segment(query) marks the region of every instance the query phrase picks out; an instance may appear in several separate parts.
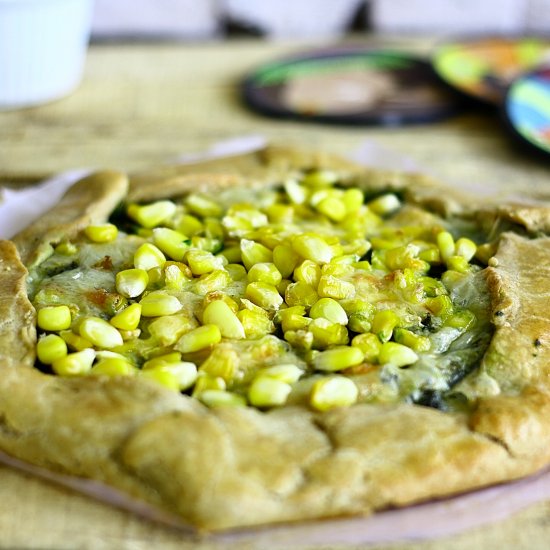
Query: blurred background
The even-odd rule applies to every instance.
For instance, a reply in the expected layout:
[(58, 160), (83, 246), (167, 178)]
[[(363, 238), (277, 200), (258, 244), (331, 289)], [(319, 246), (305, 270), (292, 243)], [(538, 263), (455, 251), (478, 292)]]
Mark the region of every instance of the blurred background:
[(165, 37), (187, 39), (206, 39), (237, 35), (253, 35), (274, 38), (306, 38), (322, 36), (334, 36), (353, 31), (401, 32), (416, 33), (543, 32), (550, 29), (550, 0), (267, 0), (96, 0), (92, 30), (94, 38), (131, 37)]

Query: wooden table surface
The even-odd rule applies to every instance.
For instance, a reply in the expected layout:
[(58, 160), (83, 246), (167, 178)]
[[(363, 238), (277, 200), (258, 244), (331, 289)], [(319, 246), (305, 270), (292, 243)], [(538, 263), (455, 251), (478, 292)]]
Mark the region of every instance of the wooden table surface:
[[(510, 138), (495, 110), (470, 111), (441, 123), (400, 128), (320, 126), (265, 119), (245, 109), (240, 101), (236, 84), (246, 71), (275, 57), (300, 51), (313, 44), (265, 43), (239, 41), (230, 43), (188, 44), (100, 44), (90, 48), (84, 79), (78, 90), (66, 99), (36, 108), (0, 113), (0, 183), (11, 186), (25, 185), (64, 170), (85, 167), (110, 167), (133, 171), (168, 162), (184, 153), (203, 151), (217, 141), (255, 133), (277, 142), (320, 148), (348, 155), (362, 147), (377, 164), (413, 166), (447, 182), (485, 194), (515, 195), (550, 198), (549, 162), (525, 153)], [(180, 534), (18, 472), (0, 466), (0, 549), (69, 549), (214, 548), (213, 543), (191, 541)], [(401, 544), (390, 547), (409, 550), (442, 548), (462, 550), (503, 548), (526, 549), (548, 548), (550, 537), (550, 502), (536, 504), (506, 521), (476, 529), (442, 540)], [(385, 40), (387, 45), (427, 52), (434, 42), (427, 40)]]

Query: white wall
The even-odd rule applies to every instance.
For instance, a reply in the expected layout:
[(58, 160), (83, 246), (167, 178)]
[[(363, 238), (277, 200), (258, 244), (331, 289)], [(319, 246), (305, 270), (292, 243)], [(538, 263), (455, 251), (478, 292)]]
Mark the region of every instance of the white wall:
[[(227, 16), (262, 29), (271, 37), (299, 37), (336, 35), (345, 32), (352, 18), (363, 0), (96, 0), (96, 5), (93, 29), (96, 36), (138, 35), (166, 35), (187, 38), (209, 38), (219, 34), (222, 17)], [(375, 29), (384, 32), (433, 32), (438, 33), (461, 32), (520, 32), (533, 31), (550, 33), (550, 0), (368, 0), (370, 4), (371, 20)]]

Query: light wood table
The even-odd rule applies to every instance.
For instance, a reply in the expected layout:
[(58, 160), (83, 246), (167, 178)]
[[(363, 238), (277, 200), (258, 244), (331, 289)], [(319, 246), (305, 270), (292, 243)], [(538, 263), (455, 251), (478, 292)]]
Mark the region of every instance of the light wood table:
[[(25, 185), (66, 169), (86, 167), (110, 167), (134, 171), (170, 161), (183, 153), (203, 151), (217, 141), (241, 135), (259, 134), (278, 142), (320, 148), (343, 154), (351, 153), (366, 142), (375, 155), (399, 158), (448, 182), (482, 193), (550, 197), (549, 163), (525, 154), (513, 144), (495, 112), (471, 112), (437, 124), (396, 128), (352, 128), (312, 125), (266, 119), (247, 110), (240, 102), (237, 85), (244, 72), (275, 57), (305, 49), (306, 44), (280, 44), (240, 41), (196, 45), (170, 44), (94, 45), (90, 50), (84, 81), (77, 91), (66, 99), (38, 108), (0, 113), (0, 182), (12, 186)], [(215, 548), (212, 543), (191, 541), (180, 534), (18, 472), (0, 466), (0, 548), (67, 549)], [(391, 547), (409, 550), (443, 548), (460, 550), (504, 548), (527, 549), (547, 548), (550, 540), (550, 502), (534, 505), (509, 520), (438, 541), (404, 544)], [(431, 41), (389, 41), (390, 46), (428, 50)]]

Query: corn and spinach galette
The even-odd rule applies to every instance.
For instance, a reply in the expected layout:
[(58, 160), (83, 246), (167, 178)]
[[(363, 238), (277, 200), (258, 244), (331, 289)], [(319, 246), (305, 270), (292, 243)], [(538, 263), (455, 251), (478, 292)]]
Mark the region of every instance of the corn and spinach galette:
[(247, 155), (183, 167), (167, 168), (131, 178), (109, 171), (94, 174), (77, 183), (54, 208), (12, 240), (0, 243), (0, 449), (9, 455), (52, 472), (95, 480), (180, 518), (183, 523), (206, 530), (364, 514), (499, 483), (533, 473), (550, 463), (550, 262), (550, 211), (547, 207), (477, 204), (419, 176), (371, 171), (328, 156), (269, 147)]

